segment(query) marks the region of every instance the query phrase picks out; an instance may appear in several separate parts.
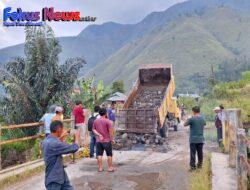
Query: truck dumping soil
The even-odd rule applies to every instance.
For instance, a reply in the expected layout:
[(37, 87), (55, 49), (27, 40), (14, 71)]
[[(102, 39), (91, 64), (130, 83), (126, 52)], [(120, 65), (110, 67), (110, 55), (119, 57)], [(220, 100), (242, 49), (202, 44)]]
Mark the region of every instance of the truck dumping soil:
[(149, 84), (145, 85), (139, 86), (138, 91), (138, 93), (137, 93), (133, 103), (131, 104), (129, 108), (134, 109), (151, 108), (155, 108), (161, 105), (161, 103), (164, 97), (164, 93), (167, 85), (166, 84), (162, 85), (152, 85)]
[(166, 146), (167, 148), (167, 142), (166, 138), (162, 138), (160, 135), (154, 134), (141, 134), (129, 133), (117, 132), (116, 135), (116, 144), (113, 145), (113, 148), (117, 150), (132, 150), (137, 146), (145, 146), (146, 148), (149, 147), (154, 149), (162, 147), (163, 144), (165, 148)]
[(172, 72), (172, 66), (164, 64), (151, 64), (145, 65), (139, 69), (138, 74), (138, 78), (129, 95), (127, 99), (124, 104), (123, 109), (119, 111), (119, 115), (117, 118), (117, 122), (118, 128), (123, 129), (125, 133), (148, 134), (156, 134), (160, 132), (163, 137), (164, 137), (165, 130), (163, 130), (166, 119), (170, 106), (174, 92), (175, 87)]

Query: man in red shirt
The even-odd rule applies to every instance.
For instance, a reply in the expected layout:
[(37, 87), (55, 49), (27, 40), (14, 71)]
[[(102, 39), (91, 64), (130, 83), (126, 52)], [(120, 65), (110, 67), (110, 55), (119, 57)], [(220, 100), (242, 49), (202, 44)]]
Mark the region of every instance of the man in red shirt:
[(103, 170), (103, 166), (102, 159), (104, 151), (105, 151), (108, 158), (107, 160), (108, 166), (108, 171), (110, 172), (114, 172), (114, 169), (112, 163), (112, 155), (113, 157), (112, 150), (112, 142), (114, 142), (113, 130), (111, 121), (108, 119), (107, 118), (107, 111), (105, 108), (101, 108), (99, 111), (100, 118), (95, 120), (93, 124), (93, 131), (96, 136), (97, 143), (96, 144), (96, 153), (98, 161), (99, 171), (100, 172), (104, 171)]
[(73, 109), (73, 114), (75, 118), (75, 128), (77, 131), (78, 137), (80, 137), (80, 140), (79, 145), (84, 145), (84, 139), (86, 131), (86, 128), (84, 124), (85, 120), (85, 118), (83, 108), (82, 101), (78, 101), (80, 100), (76, 101), (76, 105)]

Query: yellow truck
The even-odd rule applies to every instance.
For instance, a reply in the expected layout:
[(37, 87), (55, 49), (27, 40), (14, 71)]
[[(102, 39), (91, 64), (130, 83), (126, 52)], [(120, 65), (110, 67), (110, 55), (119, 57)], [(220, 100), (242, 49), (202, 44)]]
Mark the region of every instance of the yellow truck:
[(176, 100), (173, 99), (173, 96), (175, 88), (174, 78), (172, 72), (172, 65), (160, 64), (152, 64), (148, 65), (144, 65), (139, 69), (138, 78), (135, 84), (130, 92), (128, 97), (124, 104), (123, 109), (119, 111), (118, 124), (119, 128), (128, 133), (160, 133), (164, 137), (170, 126), (168, 126), (172, 123), (168, 121), (169, 114), (173, 113), (177, 116), (179, 113), (178, 112)]
[(169, 105), (167, 118), (169, 119), (165, 122), (168, 122), (168, 126), (173, 127), (175, 132), (176, 130), (177, 132), (177, 127), (180, 122), (181, 116), (181, 112), (177, 102), (177, 98), (176, 97), (172, 97), (171, 100), (171, 104)]

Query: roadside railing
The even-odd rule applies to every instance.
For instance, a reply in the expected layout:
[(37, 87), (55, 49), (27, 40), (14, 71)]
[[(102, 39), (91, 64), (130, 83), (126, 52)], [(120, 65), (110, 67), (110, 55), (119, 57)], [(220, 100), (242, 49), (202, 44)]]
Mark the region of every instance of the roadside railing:
[(229, 154), (229, 166), (233, 168), (236, 168), (237, 180), (237, 189), (240, 190), (247, 190), (248, 188), (248, 176), (250, 176), (250, 164), (248, 160), (247, 150), (250, 148), (250, 141), (247, 137), (246, 131), (243, 127), (241, 120), (241, 111), (238, 109), (228, 109), (223, 112), (223, 143), (225, 150), (225, 152)]
[[(0, 125), (0, 171), (2, 168), (2, 161), (1, 148), (3, 145), (7, 145), (12, 144), (17, 142), (21, 142), (30, 140), (39, 139), (43, 139), (45, 135), (42, 133), (38, 133), (34, 135), (22, 137), (23, 138), (16, 138), (5, 140), (2, 139), (2, 134), (4, 130), (10, 130), (21, 129), (36, 128), (38, 129), (44, 125), (45, 124), (41, 122), (37, 122), (35, 123), (31, 123), (15, 125), (3, 126)], [(67, 128), (73, 128), (74, 126), (75, 121), (73, 117), (69, 118), (71, 119), (67, 119), (63, 120), (64, 126)]]

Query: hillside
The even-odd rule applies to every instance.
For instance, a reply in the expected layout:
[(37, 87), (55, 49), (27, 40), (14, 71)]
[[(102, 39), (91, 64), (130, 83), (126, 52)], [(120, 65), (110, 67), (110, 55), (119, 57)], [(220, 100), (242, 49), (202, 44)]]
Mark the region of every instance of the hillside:
[[(80, 36), (62, 37), (58, 38), (59, 42), (62, 47), (62, 52), (60, 55), (60, 62), (64, 62), (67, 58), (74, 57), (83, 57), (87, 61), (87, 65), (85, 69), (91, 68), (100, 62), (104, 60), (110, 55), (123, 45), (127, 39), (126, 37), (119, 38), (121, 40), (116, 40), (118, 35), (123, 36), (123, 32), (121, 30), (127, 30), (127, 27), (120, 28), (118, 31), (116, 28), (120, 27), (120, 24), (112, 23), (106, 23), (98, 27), (100, 28), (109, 28), (109, 33), (104, 33), (107, 35), (99, 35), (91, 32), (94, 25), (91, 26), (85, 29), (85, 33), (78, 34)], [(1, 49), (0, 52), (0, 63), (5, 63), (9, 61), (12, 57), (17, 56), (24, 56), (24, 51), (23, 53), (24, 44), (13, 46)]]
[[(117, 79), (124, 79), (127, 89), (130, 87), (136, 76), (136, 70), (140, 64), (163, 62), (173, 64), (178, 89), (183, 91), (195, 89), (195, 84), (187, 80), (190, 76), (197, 73), (203, 76), (208, 76), (212, 65), (216, 67), (225, 60), (230, 60), (242, 56), (249, 57), (250, 40), (249, 35), (249, 18), (250, 2), (247, 0), (192, 0), (177, 4), (162, 12), (154, 12), (146, 16), (143, 20), (136, 24), (122, 24), (110, 22), (99, 25), (90, 25), (77, 36), (65, 37), (58, 38), (62, 48), (62, 52), (60, 55), (60, 63), (71, 57), (84, 57), (87, 62), (85, 69), (81, 73), (82, 76), (96, 75), (98, 79), (104, 79), (106, 85)], [(0, 49), (0, 65), (5, 63), (15, 56), (23, 56), (23, 44)]]
[(137, 75), (137, 69), (141, 64), (154, 63), (168, 63), (173, 64), (174, 73), (177, 83), (177, 87), (183, 91), (190, 90), (190, 85), (194, 89), (194, 85), (187, 80), (191, 74), (196, 73), (206, 76), (210, 75), (211, 65), (216, 67), (224, 60), (228, 60), (240, 56), (245, 56), (249, 57), (250, 39), (250, 35), (248, 31), (250, 30), (250, 15), (224, 7), (213, 7), (202, 10), (204, 11), (198, 14), (196, 13), (186, 16), (181, 16), (176, 20), (157, 28), (157, 29), (141, 38), (128, 43), (104, 62), (92, 70), (91, 74), (95, 73), (98, 79), (104, 79), (106, 85), (115, 80), (123, 79), (129, 88)]

